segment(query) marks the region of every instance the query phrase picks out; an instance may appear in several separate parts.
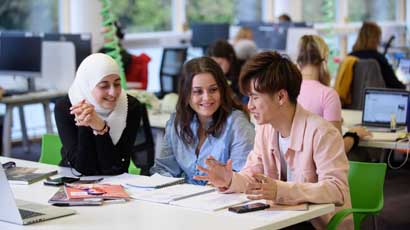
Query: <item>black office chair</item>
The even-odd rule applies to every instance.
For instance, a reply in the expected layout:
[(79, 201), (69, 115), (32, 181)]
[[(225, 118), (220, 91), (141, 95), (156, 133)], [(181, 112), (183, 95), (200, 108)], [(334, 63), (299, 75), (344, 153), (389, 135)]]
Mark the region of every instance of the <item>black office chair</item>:
[(160, 72), (160, 85), (161, 89), (157, 97), (161, 98), (168, 93), (178, 93), (178, 83), (182, 68), (187, 56), (187, 47), (183, 48), (164, 48), (162, 58)]
[(134, 144), (133, 153), (132, 159), (135, 165), (136, 166), (141, 169), (141, 175), (149, 175), (150, 168), (154, 165), (155, 155), (155, 146), (148, 117), (148, 113), (145, 104), (141, 103), (141, 107), (142, 117), (141, 121)]

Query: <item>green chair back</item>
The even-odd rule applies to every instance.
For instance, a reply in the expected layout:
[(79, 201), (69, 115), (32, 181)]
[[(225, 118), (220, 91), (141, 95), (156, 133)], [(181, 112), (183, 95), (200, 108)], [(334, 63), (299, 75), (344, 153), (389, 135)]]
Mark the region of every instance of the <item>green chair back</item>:
[(135, 166), (135, 165), (131, 159), (130, 164), (128, 170), (128, 172), (129, 174), (140, 175), (141, 171), (141, 169)]
[(355, 229), (359, 229), (363, 220), (370, 215), (376, 215), (382, 210), (384, 203), (384, 197), (383, 192), (386, 169), (387, 167), (385, 163), (370, 163), (350, 161), (349, 180), (349, 184), (352, 206), (352, 208), (339, 211), (331, 220), (328, 225), (328, 229), (337, 229), (338, 224), (347, 216), (353, 213)]
[(57, 165), (60, 163), (61, 159), (61, 150), (62, 144), (60, 139), (58, 135), (52, 134), (44, 134), (42, 137), (41, 155), (39, 161), (39, 162), (48, 164)]
[[(61, 152), (62, 144), (60, 139), (58, 135), (54, 134), (44, 134), (42, 137), (42, 142), (41, 155), (39, 161), (41, 163), (43, 163), (55, 165), (59, 165), (60, 162), (62, 158), (61, 157)], [(130, 174), (139, 175), (141, 170), (135, 166), (135, 165), (131, 159), (131, 161), (128, 170)]]

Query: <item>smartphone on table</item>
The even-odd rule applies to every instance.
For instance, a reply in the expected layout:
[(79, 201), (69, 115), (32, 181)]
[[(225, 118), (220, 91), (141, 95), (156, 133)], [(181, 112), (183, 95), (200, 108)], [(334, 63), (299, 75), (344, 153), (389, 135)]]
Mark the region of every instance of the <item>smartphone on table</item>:
[(255, 211), (262, 210), (266, 209), (270, 207), (269, 204), (261, 203), (253, 203), (251, 204), (242, 205), (240, 206), (231, 207), (227, 210), (237, 213), (245, 213)]
[(58, 186), (63, 185), (66, 183), (71, 183), (80, 180), (80, 178), (70, 177), (66, 177), (62, 176), (64, 177), (53, 178), (55, 179), (47, 178), (45, 182), (44, 180), (44, 185)]

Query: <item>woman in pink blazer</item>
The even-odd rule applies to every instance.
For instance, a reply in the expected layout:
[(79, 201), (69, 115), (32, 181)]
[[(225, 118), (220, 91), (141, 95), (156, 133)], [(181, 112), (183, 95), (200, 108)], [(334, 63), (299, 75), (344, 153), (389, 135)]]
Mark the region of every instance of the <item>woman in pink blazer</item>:
[[(264, 199), (277, 204), (295, 205), (302, 203), (334, 203), (337, 210), (351, 207), (351, 203), (347, 178), (349, 166), (340, 132), (332, 125), (319, 116), (305, 110), (297, 102), (302, 79), (301, 74), (296, 65), (276, 52), (264, 52), (255, 56), (244, 66), (240, 78), (241, 90), (249, 95), (248, 107), (257, 124), (254, 148), (248, 156), (247, 161), (243, 169), (237, 173), (232, 171), (232, 162), (228, 161), (226, 165), (220, 163), (211, 157), (206, 161), (207, 168), (197, 166), (199, 170), (204, 171), (207, 175), (194, 178), (205, 180), (222, 190), (226, 192), (247, 192), (249, 199)], [(312, 220), (308, 227), (304, 224), (301, 228), (311, 228), (324, 229), (334, 213), (332, 213)], [(350, 219), (343, 223), (345, 228), (354, 228)]]

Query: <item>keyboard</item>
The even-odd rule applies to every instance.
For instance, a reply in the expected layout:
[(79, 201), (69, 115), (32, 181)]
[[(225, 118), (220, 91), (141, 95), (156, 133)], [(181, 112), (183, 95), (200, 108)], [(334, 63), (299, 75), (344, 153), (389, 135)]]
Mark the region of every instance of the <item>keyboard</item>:
[(372, 132), (372, 136), (370, 137), (365, 137), (365, 140), (382, 141), (397, 141), (398, 139), (406, 137), (406, 133), (400, 132)]
[(20, 214), (22, 218), (22, 219), (26, 219), (38, 216), (45, 215), (42, 213), (40, 213), (32, 211), (21, 209), (19, 209)]

